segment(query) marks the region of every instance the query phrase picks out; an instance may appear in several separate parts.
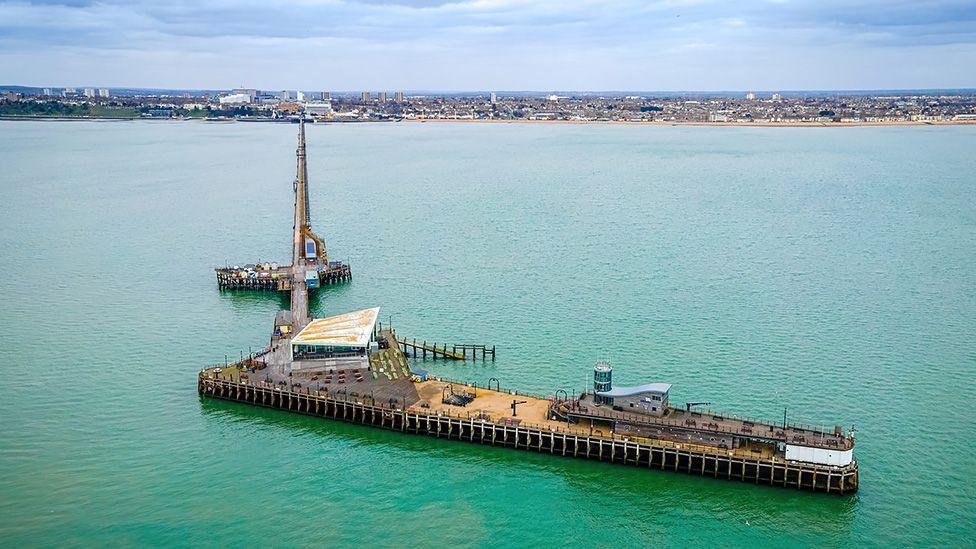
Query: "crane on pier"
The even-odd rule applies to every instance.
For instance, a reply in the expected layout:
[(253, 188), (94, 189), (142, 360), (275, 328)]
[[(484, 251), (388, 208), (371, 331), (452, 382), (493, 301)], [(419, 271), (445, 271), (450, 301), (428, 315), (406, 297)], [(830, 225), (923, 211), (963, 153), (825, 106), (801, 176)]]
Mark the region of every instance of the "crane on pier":
[(513, 417), (517, 417), (517, 407), (519, 404), (523, 404), (529, 402), (525, 400), (520, 401), (516, 400), (513, 399), (512, 404), (511, 402), (512, 414)]

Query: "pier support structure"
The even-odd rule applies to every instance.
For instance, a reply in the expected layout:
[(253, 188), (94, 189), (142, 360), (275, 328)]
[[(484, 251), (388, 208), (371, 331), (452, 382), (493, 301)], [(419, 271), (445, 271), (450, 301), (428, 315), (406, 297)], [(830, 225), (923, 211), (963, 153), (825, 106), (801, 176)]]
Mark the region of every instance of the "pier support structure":
[(198, 391), (201, 396), (250, 404), (414, 434), (607, 462), (766, 485), (842, 495), (856, 493), (858, 485), (858, 469), (856, 460), (843, 468), (775, 459), (767, 460), (751, 459), (672, 446), (651, 444), (624, 439), (580, 435), (564, 431), (517, 425), (500, 424), (476, 419), (426, 413), (387, 407), (374, 403), (311, 391), (303, 392), (275, 386), (210, 378), (203, 371), (198, 378)]

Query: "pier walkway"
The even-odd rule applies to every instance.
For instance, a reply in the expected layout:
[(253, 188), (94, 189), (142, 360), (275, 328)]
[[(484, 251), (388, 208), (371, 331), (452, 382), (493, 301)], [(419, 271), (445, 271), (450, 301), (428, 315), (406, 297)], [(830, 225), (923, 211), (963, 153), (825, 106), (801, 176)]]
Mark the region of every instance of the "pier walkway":
[(853, 448), (853, 440), (841, 433), (839, 426), (834, 432), (790, 424), (784, 426), (713, 413), (690, 411), (678, 408), (669, 408), (667, 415), (661, 417), (615, 410), (608, 406), (597, 406), (591, 401), (564, 401), (553, 404), (553, 412), (572, 421), (616, 422), (624, 430), (635, 436), (692, 442), (701, 439), (702, 435), (712, 436), (718, 445), (727, 440), (730, 448), (732, 439), (747, 439), (775, 443), (781, 442), (828, 449), (845, 450)]
[(308, 292), (321, 285), (345, 282), (352, 278), (350, 266), (338, 261), (329, 261), (324, 241), (312, 231), (310, 220), (307, 163), (304, 119), (299, 124), (298, 146), (296, 152), (296, 178), (293, 185), (295, 196), (293, 231), (291, 249), (292, 261), (290, 265), (262, 264), (216, 268), (218, 286), (222, 289), (285, 291), (290, 292), (290, 309), (293, 322), (292, 333), (298, 333), (310, 320), (308, 309)]

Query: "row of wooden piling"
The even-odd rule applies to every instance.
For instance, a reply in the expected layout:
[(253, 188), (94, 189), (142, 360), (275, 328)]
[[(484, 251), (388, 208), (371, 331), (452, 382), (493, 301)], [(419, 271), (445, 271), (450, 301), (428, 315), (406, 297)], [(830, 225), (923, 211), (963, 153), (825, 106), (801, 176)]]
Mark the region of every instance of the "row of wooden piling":
[(239, 277), (234, 274), (217, 271), (217, 277), (218, 287), (221, 289), (262, 290), (267, 291), (277, 291), (279, 288), (279, 282), (283, 278), (260, 277), (256, 278), (244, 277)]
[[(219, 289), (261, 290), (266, 291), (291, 291), (292, 283), (292, 276), (262, 277), (244, 277), (238, 276), (236, 271), (229, 271), (222, 269), (215, 269)], [(345, 264), (333, 266), (318, 271), (320, 285), (328, 285), (346, 282), (352, 279), (351, 267)]]
[(495, 360), (495, 346), (464, 344), (453, 344), (448, 351), (448, 344), (443, 344), (439, 346), (436, 342), (428, 344), (427, 341), (410, 340), (397, 338), (397, 343), (405, 355), (414, 358), (427, 358), (428, 353), (434, 358), (440, 357), (458, 360), (477, 359), (480, 351), (482, 361), (486, 359), (489, 354), (493, 361)]
[(327, 268), (319, 271), (319, 275), (320, 285), (325, 285), (336, 284), (352, 280), (351, 266), (345, 264)]
[(198, 391), (202, 396), (234, 401), (410, 433), (470, 442), (608, 462), (779, 487), (841, 495), (855, 493), (858, 487), (858, 470), (856, 461), (841, 467), (819, 465), (775, 459), (751, 459), (672, 446), (651, 444), (629, 440), (543, 429), (537, 427), (491, 423), (483, 420), (417, 412), (312, 392), (297, 392), (278, 387), (214, 379), (202, 371), (198, 380)]

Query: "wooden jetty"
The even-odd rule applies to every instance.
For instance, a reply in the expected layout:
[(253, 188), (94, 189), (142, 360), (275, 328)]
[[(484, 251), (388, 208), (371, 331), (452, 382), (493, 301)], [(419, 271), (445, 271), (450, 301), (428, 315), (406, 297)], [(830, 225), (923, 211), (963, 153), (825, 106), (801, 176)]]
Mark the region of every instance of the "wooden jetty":
[(453, 345), (443, 344), (439, 346), (436, 342), (429, 344), (425, 341), (402, 339), (398, 338), (398, 343), (405, 354), (414, 358), (426, 358), (429, 352), (432, 358), (439, 357), (458, 360), (476, 359), (479, 351), (483, 360), (489, 355), (493, 361), (495, 358), (495, 346), (477, 345), (466, 344), (462, 345)]
[[(479, 344), (443, 344), (439, 345), (435, 342), (429, 343), (425, 340), (420, 341), (415, 338), (411, 339), (398, 336), (392, 326), (387, 326), (404, 355), (414, 358), (428, 359), (428, 353), (431, 358), (444, 358), (454, 360), (460, 360), (477, 359), (480, 351), (482, 361), (489, 355), (494, 362), (496, 349), (494, 345), (490, 346)], [(375, 328), (374, 337), (385, 330), (381, 321)]]

